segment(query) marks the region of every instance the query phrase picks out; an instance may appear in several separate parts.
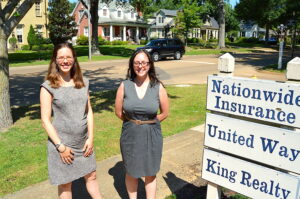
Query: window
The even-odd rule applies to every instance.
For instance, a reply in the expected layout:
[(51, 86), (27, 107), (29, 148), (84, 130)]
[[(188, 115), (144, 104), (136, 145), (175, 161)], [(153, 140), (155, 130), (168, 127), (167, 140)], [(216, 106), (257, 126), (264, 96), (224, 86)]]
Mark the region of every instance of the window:
[(103, 9), (103, 16), (107, 16), (107, 9)]
[(159, 17), (159, 23), (164, 23), (164, 18), (163, 17)]
[(109, 27), (105, 27), (103, 28), (104, 36), (110, 36)]
[(118, 17), (121, 17), (121, 12), (122, 11), (118, 10)]
[(89, 36), (89, 34), (88, 27), (84, 27), (84, 36)]
[(36, 29), (37, 33), (41, 35), (42, 37), (43, 32), (42, 27), (43, 29), (43, 25), (36, 25)]
[(81, 18), (83, 14), (84, 10), (79, 10), (79, 18)]
[(41, 8), (40, 1), (37, 1), (35, 4), (35, 9), (36, 17), (41, 17), (42, 16), (41, 13)]
[(18, 43), (23, 43), (23, 26), (24, 25), (20, 24), (18, 26), (17, 24), (16, 32)]

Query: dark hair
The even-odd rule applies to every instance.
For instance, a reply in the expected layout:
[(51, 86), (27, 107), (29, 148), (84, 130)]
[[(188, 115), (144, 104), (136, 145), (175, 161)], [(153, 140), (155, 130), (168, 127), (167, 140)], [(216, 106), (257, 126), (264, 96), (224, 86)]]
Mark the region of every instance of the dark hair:
[(81, 88), (85, 86), (83, 80), (82, 72), (81, 71), (77, 58), (76, 53), (72, 45), (68, 43), (61, 43), (57, 45), (56, 45), (53, 51), (52, 57), (49, 65), (48, 72), (48, 73), (45, 79), (49, 81), (51, 86), (51, 87), (56, 88), (60, 87), (59, 69), (56, 61), (58, 49), (59, 50), (63, 48), (69, 48), (72, 52), (72, 53), (74, 60), (73, 66), (71, 69), (70, 74), (72, 79), (73, 79), (75, 86), (75, 88)]
[(143, 53), (148, 57), (149, 61), (149, 69), (148, 74), (150, 79), (150, 83), (151, 87), (155, 86), (157, 83), (161, 83), (162, 85), (162, 82), (158, 79), (157, 74), (156, 74), (153, 60), (151, 56), (146, 50), (142, 49), (135, 51), (132, 55), (129, 61), (129, 67), (127, 73), (126, 79), (134, 80), (136, 76), (136, 72), (135, 74), (134, 69), (133, 63), (135, 58), (138, 54)]

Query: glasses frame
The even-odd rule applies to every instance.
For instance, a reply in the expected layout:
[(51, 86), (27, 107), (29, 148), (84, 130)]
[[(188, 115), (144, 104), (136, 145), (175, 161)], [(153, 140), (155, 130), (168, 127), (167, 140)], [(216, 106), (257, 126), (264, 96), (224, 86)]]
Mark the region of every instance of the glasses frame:
[(61, 63), (65, 61), (65, 60), (70, 63), (71, 62), (75, 61), (74, 60), (74, 57), (59, 57), (55, 59), (57, 60), (57, 61)]
[(133, 62), (133, 66), (137, 67), (141, 65), (143, 67), (149, 66), (150, 62)]

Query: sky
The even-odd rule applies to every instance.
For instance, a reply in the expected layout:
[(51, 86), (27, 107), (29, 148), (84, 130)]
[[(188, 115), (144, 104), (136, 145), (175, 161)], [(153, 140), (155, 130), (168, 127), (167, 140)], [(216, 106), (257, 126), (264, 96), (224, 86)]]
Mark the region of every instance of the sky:
[[(239, 1), (240, 0), (229, 0), (230, 4), (234, 7)], [(71, 2), (76, 2), (79, 0), (68, 0)]]

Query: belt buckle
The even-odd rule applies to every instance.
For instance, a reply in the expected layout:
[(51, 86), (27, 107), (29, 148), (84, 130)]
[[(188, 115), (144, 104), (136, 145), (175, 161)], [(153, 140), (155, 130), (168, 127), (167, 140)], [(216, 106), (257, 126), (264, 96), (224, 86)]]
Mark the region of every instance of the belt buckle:
[(136, 120), (136, 124), (139, 125), (143, 124), (142, 123), (142, 121), (140, 120)]

